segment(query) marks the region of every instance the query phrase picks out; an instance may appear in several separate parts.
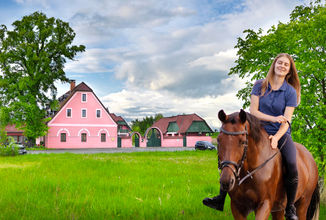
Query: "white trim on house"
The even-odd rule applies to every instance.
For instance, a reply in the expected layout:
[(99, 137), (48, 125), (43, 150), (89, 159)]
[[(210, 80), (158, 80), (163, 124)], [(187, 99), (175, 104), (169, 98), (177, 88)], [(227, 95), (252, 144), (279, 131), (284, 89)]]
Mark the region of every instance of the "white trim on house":
[(88, 129), (84, 128), (83, 128), (78, 132), (78, 136), (80, 136), (81, 132), (86, 131), (89, 137), (90, 135), (90, 133)]
[(54, 123), (56, 124), (51, 124), (51, 126), (58, 126), (73, 127), (117, 127), (117, 125), (107, 124), (68, 124), (58, 123)]
[(62, 131), (65, 131), (68, 135), (69, 137), (70, 135), (70, 134), (69, 130), (65, 128), (62, 128), (58, 130), (57, 135), (58, 137)]
[(101, 133), (106, 132), (108, 137), (110, 137), (109, 133), (107, 129), (100, 129), (97, 136), (100, 136)]

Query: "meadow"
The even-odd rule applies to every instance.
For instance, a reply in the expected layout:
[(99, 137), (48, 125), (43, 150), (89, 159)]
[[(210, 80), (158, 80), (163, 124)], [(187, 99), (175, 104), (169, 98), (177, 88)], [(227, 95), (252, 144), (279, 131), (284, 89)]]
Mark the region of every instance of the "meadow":
[[(219, 192), (216, 151), (186, 151), (184, 152), (151, 152), (79, 155), (67, 153), (63, 154), (52, 154), (28, 155), (12, 157), (0, 157), (0, 219), (119, 219), (229, 219), (233, 219), (231, 214), (228, 196), (224, 212), (218, 212), (201, 204), (204, 197), (215, 195)], [(320, 219), (325, 215), (326, 206), (322, 205)], [(253, 214), (247, 219), (254, 219)]]

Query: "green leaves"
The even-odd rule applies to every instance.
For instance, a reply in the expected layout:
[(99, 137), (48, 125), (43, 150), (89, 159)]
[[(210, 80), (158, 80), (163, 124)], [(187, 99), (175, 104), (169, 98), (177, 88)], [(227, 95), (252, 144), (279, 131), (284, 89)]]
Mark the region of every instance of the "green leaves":
[[(81, 45), (72, 45), (75, 35), (74, 31), (70, 28), (69, 24), (58, 19), (53, 18), (47, 18), (46, 15), (40, 12), (36, 12), (30, 15), (24, 16), (21, 20), (15, 21), (12, 25), (14, 30), (7, 30), (6, 25), (1, 25), (0, 30), (0, 69), (4, 76), (0, 76), (0, 102), (10, 113), (10, 121), (18, 125), (23, 128), (27, 137), (34, 138), (45, 135), (47, 130), (44, 119), (46, 118), (45, 107), (56, 105), (55, 101), (56, 89), (54, 82), (59, 79), (62, 82), (69, 82), (63, 69), (67, 59), (73, 60), (77, 53), (85, 51), (85, 46)], [(52, 93), (52, 98), (46, 95)]]
[(248, 78), (251, 80), (246, 83), (246, 87), (240, 90), (237, 95), (240, 99), (244, 101), (244, 107), (248, 107), (253, 82), (259, 79), (265, 78), (274, 57), (280, 53), (288, 53), (293, 56), (300, 79), (301, 87), (301, 103), (296, 109), (294, 116), (292, 127), (294, 140), (306, 146), (312, 153), (319, 167), (320, 175), (325, 174), (326, 162), (326, 151), (323, 143), (326, 138), (326, 73), (326, 28), (326, 6), (318, 1), (307, 6), (297, 6), (292, 12), (288, 23), (280, 23), (276, 26), (271, 27), (265, 35), (261, 29), (256, 32), (252, 30), (245, 30), (245, 39), (239, 38), (236, 47), (238, 50), (236, 64), (230, 71), (229, 75), (237, 74), (242, 78)]

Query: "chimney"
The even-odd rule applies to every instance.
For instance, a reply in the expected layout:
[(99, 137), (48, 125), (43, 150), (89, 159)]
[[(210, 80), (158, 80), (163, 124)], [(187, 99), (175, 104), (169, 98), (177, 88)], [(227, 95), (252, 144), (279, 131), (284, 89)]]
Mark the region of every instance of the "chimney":
[(70, 80), (70, 91), (72, 91), (75, 87), (75, 80)]

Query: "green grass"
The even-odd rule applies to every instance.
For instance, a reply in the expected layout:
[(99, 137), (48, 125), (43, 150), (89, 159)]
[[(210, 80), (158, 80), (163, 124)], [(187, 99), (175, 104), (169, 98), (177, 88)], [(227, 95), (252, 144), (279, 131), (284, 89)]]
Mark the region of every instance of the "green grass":
[[(101, 154), (82, 155), (78, 154), (52, 154), (30, 155), (11, 157), (0, 157), (0, 219), (147, 219), (233, 219), (230, 210), (228, 196), (224, 212), (218, 212), (202, 205), (202, 198), (209, 196), (215, 196), (218, 192), (218, 177), (216, 152), (209, 151), (205, 152), (186, 151), (184, 152), (156, 152)], [(321, 214), (325, 213), (326, 206), (322, 206)], [(247, 219), (253, 219), (252, 215)]]

